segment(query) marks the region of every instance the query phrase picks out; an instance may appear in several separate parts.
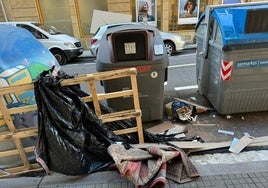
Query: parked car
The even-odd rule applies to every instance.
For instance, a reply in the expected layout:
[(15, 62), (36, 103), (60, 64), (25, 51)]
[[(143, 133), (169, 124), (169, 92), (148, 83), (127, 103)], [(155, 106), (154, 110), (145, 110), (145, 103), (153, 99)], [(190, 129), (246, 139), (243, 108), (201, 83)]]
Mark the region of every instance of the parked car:
[[(160, 34), (163, 40), (166, 50), (167, 50), (167, 54), (171, 56), (172, 55), (176, 52), (183, 50), (186, 42), (185, 41), (181, 35), (173, 33), (163, 32), (160, 31)], [(98, 52), (99, 45), (99, 41), (100, 41), (103, 35), (106, 31), (106, 30), (110, 28), (124, 25), (135, 24), (143, 24), (139, 22), (121, 22), (123, 23), (119, 23), (104, 25), (98, 28), (94, 35), (91, 39), (91, 45), (89, 48), (93, 56), (96, 56)]]
[(59, 64), (63, 65), (67, 63), (69, 61), (77, 57), (83, 53), (83, 48), (80, 41), (77, 39), (61, 32), (57, 30), (54, 26), (45, 25), (40, 23), (26, 22), (0, 22), (0, 24), (6, 24), (15, 26), (20, 27), (26, 29), (32, 33), (44, 46), (46, 46), (55, 57), (59, 63)]

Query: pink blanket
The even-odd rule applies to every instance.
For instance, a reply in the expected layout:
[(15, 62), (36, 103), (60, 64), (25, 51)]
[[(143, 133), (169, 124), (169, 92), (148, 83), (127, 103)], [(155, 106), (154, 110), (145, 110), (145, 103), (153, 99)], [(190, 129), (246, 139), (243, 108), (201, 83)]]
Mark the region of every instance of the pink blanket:
[(183, 150), (177, 149), (164, 150), (159, 148), (153, 147), (147, 148), (147, 150), (137, 149), (132, 148), (127, 150), (123, 145), (118, 144), (114, 144), (108, 147), (108, 152), (111, 156), (115, 162), (115, 164), (121, 175), (129, 180), (135, 184), (139, 188), (145, 187), (154, 188), (162, 188), (166, 187), (166, 178), (170, 179), (179, 183), (185, 183), (191, 181), (200, 176), (196, 169), (187, 156)]

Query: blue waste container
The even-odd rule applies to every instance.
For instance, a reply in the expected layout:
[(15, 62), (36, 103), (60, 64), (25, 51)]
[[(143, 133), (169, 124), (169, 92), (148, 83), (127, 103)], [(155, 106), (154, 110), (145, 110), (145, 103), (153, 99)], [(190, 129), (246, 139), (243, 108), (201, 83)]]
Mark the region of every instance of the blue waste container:
[(268, 111), (268, 52), (268, 2), (260, 3), (248, 3), (214, 6), (207, 6), (205, 11), (198, 21), (196, 28), (196, 33), (197, 47), (196, 60), (197, 82), (200, 94), (204, 95), (211, 103), (220, 114), (227, 114), (247, 112), (264, 111)]
[[(12, 85), (16, 85), (30, 83), (37, 78), (39, 74), (45, 70), (48, 70), (55, 66), (55, 70), (60, 70), (60, 65), (48, 49), (44, 46), (27, 30), (13, 26), (0, 24), (0, 29), (1, 33), (0, 38), (0, 87), (7, 87)], [(6, 103), (7, 108), (20, 107), (35, 104), (34, 90), (30, 91), (20, 91), (2, 96)], [(14, 114), (12, 116), (16, 129), (28, 128), (38, 124), (37, 115), (36, 111), (31, 111), (26, 113)], [(19, 154), (15, 154), (12, 156), (0, 158), (0, 168), (9, 168), (21, 165), (21, 160)], [(0, 141), (0, 151), (12, 151), (17, 148), (12, 140)], [(36, 137), (21, 139), (24, 148), (36, 145), (37, 141)], [(1, 112), (0, 119), (0, 133), (9, 130)], [(31, 152), (27, 152), (27, 156), (29, 161), (35, 160), (35, 155)]]

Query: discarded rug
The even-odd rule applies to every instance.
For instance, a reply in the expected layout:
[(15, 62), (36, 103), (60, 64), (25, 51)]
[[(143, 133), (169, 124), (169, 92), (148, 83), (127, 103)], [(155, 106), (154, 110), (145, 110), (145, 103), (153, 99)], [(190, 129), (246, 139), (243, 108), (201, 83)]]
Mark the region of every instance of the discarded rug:
[(113, 144), (108, 147), (108, 152), (115, 162), (115, 164), (121, 175), (126, 178), (140, 188), (146, 187), (151, 188), (157, 187), (158, 188), (162, 188), (166, 187), (166, 180), (167, 178), (179, 183), (184, 183), (189, 182), (200, 176), (197, 170), (184, 152), (183, 150), (177, 149), (165, 150), (158, 148), (154, 147), (150, 147), (146, 150), (130, 148), (131, 149), (126, 149), (123, 145), (117, 144)]

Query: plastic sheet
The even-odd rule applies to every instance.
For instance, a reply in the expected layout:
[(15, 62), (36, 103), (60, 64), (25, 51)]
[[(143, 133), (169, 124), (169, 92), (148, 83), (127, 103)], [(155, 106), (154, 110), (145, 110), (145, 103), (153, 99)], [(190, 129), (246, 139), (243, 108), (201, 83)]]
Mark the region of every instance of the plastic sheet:
[[(59, 83), (62, 79), (70, 77), (63, 72), (60, 72), (56, 78), (49, 74), (45, 71), (35, 83), (35, 95), (38, 108), (38, 130), (39, 140), (36, 149), (37, 160), (49, 174), (50, 170), (70, 175), (76, 175), (98, 171), (106, 170), (114, 162), (107, 152), (108, 146), (118, 141), (123, 142), (131, 142), (133, 137), (123, 137), (115, 135), (112, 130), (114, 126), (128, 126), (132, 124), (120, 123), (103, 125), (95, 114), (91, 103), (84, 103), (81, 96), (87, 95), (82, 91), (81, 91), (78, 85), (61, 87)], [(109, 110), (109, 109), (102, 106), (102, 110)]]

